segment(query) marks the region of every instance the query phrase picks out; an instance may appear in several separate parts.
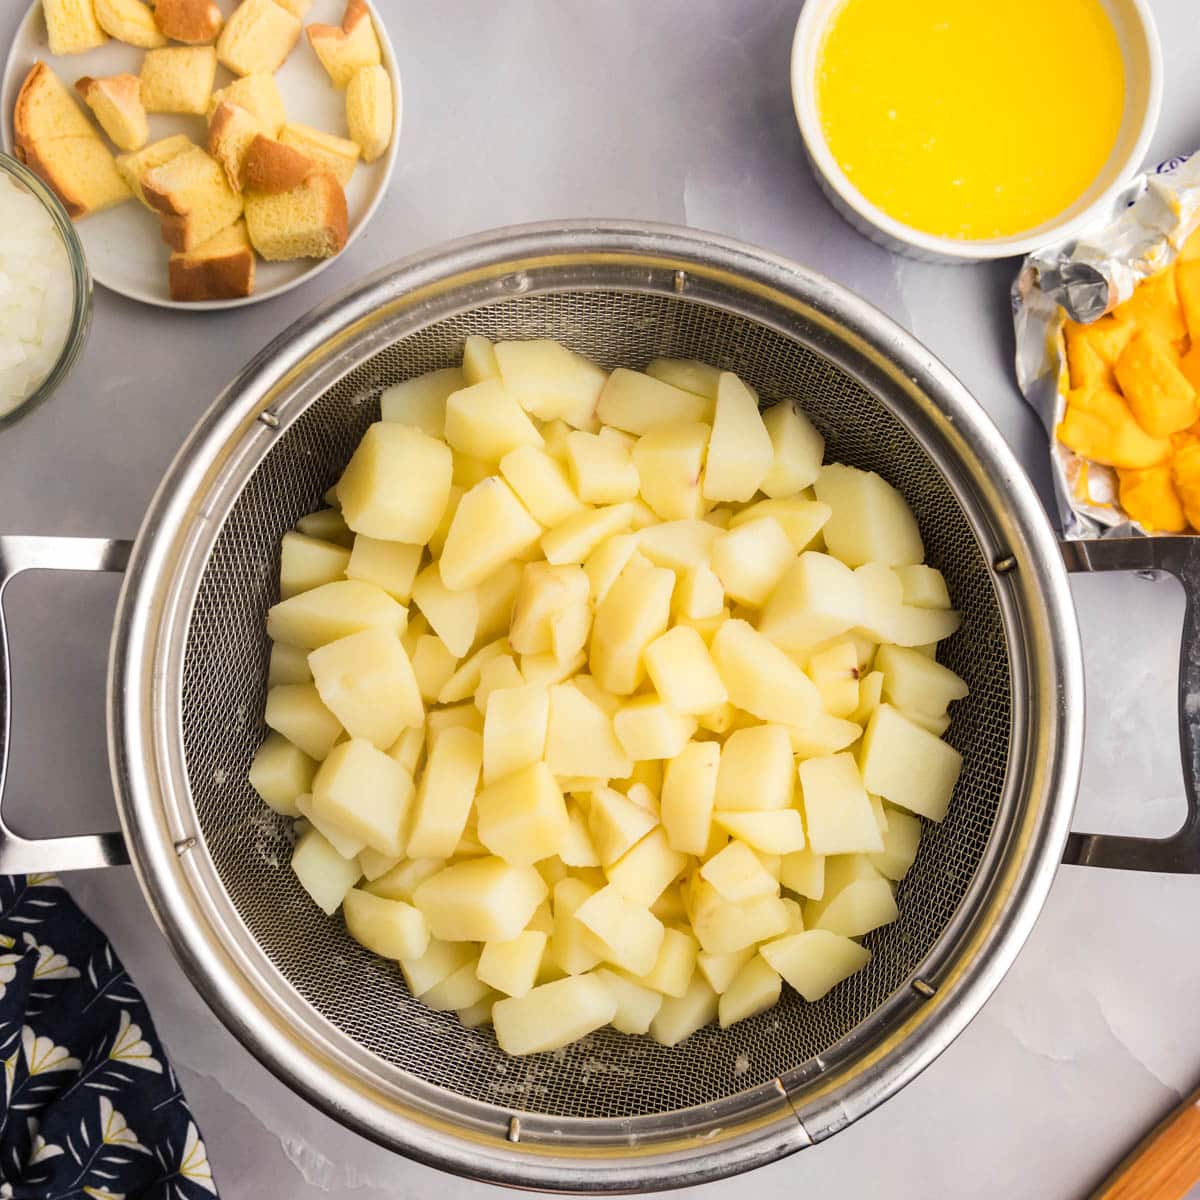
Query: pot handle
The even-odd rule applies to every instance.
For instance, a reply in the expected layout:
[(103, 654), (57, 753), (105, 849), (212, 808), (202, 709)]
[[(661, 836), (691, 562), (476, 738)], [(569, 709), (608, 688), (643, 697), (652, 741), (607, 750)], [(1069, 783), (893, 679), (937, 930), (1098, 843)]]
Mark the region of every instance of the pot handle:
[[(7, 772), (11, 725), (11, 676), (3, 602), (4, 591), (15, 576), (29, 570), (93, 571), (122, 572), (126, 567), (132, 546), (131, 542), (94, 538), (0, 536), (0, 798), (2, 802)], [(26, 839), (8, 828), (0, 811), (0, 874), (49, 873), (126, 864), (130, 860), (121, 832), (33, 839)]]
[(1182, 583), (1186, 600), (1181, 647), (1179, 679), (1179, 732), (1187, 810), (1185, 821), (1173, 835), (1162, 838), (1070, 833), (1062, 861), (1081, 865), (1182, 874), (1200, 873), (1200, 630), (1200, 536), (1155, 536), (1068, 541), (1060, 546), (1069, 572), (1119, 571), (1168, 571)]

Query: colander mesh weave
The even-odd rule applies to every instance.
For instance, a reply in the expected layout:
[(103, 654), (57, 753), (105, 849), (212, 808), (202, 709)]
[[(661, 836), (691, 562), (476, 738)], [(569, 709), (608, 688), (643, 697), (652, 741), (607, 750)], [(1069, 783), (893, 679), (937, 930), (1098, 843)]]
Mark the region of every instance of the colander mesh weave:
[[(1004, 782), (1010, 731), (1009, 670), (1001, 619), (989, 571), (966, 517), (937, 469), (891, 413), (857, 382), (801, 343), (745, 318), (675, 297), (624, 292), (562, 291), (507, 299), (431, 324), (365, 360), (282, 432), (226, 518), (202, 580), (188, 635), (182, 703), (186, 765), (203, 837), (230, 898), (265, 956), (318, 1013), (371, 1052), (434, 1085), (504, 1109), (568, 1116), (628, 1118), (706, 1104), (758, 1085), (828, 1050), (902, 985), (938, 938), (966, 891), (990, 834)], [(962, 630), (942, 647), (940, 659), (969, 681), (971, 697), (957, 704), (948, 738), (965, 755), (965, 766), (948, 819), (925, 830), (917, 863), (899, 888), (900, 921), (867, 937), (872, 963), (816, 1005), (803, 1004), (788, 988), (777, 1008), (724, 1032), (709, 1027), (675, 1050), (605, 1030), (561, 1052), (512, 1061), (500, 1053), (489, 1030), (466, 1031), (452, 1014), (433, 1013), (409, 996), (398, 970), (351, 941), (340, 922), (318, 912), (290, 873), (288, 822), (268, 812), (246, 782), (247, 768), (265, 730), (261, 718), (269, 647), (263, 631), (265, 610), (277, 599), (279, 538), (303, 514), (318, 508), (368, 424), (377, 419), (380, 388), (426, 371), (455, 364), (470, 333), (491, 339), (554, 337), (606, 366), (643, 367), (654, 355), (696, 357), (736, 371), (767, 401), (797, 398), (826, 437), (828, 458), (877, 471), (900, 489), (915, 509), (930, 562), (942, 569), (964, 618)]]

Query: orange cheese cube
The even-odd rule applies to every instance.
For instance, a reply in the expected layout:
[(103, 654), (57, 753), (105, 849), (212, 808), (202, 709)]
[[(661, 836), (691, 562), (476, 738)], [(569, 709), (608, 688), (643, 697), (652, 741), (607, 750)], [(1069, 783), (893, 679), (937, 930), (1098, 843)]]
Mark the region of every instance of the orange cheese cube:
[(1172, 463), (1172, 475), (1174, 484), (1188, 521), (1194, 530), (1200, 531), (1200, 442), (1189, 444), (1177, 450)]
[(1141, 470), (1117, 469), (1120, 504), (1130, 518), (1139, 523), (1149, 532), (1180, 533), (1189, 527), (1182, 503), (1173, 482), (1171, 466), (1165, 464)]
[(1097, 339), (1093, 332), (1096, 326), (1067, 321), (1063, 328), (1066, 355), (1071, 388), (1092, 388), (1098, 386), (1113, 387), (1115, 379), (1110, 361), (1105, 358), (1097, 344)]
[(1119, 322), (1132, 322), (1138, 329), (1155, 333), (1168, 342), (1179, 342), (1188, 334), (1179, 298), (1174, 270), (1169, 268), (1142, 281), (1135, 289), (1131, 297), (1112, 311), (1113, 318)]
[(1140, 425), (1153, 437), (1164, 437), (1193, 425), (1197, 418), (1197, 392), (1177, 365), (1178, 359), (1171, 347), (1161, 338), (1148, 331), (1141, 331), (1132, 338), (1116, 363), (1115, 374), (1121, 389)]
[(1066, 412), (1056, 434), (1062, 442), (1077, 453), (1096, 462), (1116, 467), (1143, 468), (1157, 465), (1166, 460), (1171, 450), (1170, 439), (1151, 436), (1139, 425), (1124, 398), (1117, 392), (1105, 387), (1090, 389), (1077, 389), (1068, 393)]

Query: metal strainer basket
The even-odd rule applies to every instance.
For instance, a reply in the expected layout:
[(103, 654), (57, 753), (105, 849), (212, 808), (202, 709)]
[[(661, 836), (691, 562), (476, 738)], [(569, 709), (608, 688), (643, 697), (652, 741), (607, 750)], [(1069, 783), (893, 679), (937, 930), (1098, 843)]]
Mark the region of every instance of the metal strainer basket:
[[(382, 272), (313, 313), (261, 353), (217, 402), (178, 457), (152, 506), (128, 567), (110, 666), (110, 752), (127, 848), (155, 914), (195, 984), (230, 1028), (280, 1077), (337, 1118), (399, 1152), (469, 1176), (523, 1186), (578, 1191), (637, 1190), (704, 1182), (771, 1160), (832, 1134), (902, 1086), (944, 1048), (986, 999), (1029, 931), (1063, 850), (1078, 777), (1082, 729), (1080, 652), (1061, 558), (1034, 494), (996, 432), (946, 369), (885, 318), (832, 284), (761, 252), (681, 230), (579, 225), (522, 228), (471, 240)], [(277, 598), (279, 539), (337, 478), (390, 383), (457, 362), (466, 335), (556, 338), (607, 367), (641, 367), (658, 354), (701, 358), (741, 374), (767, 402), (796, 398), (825, 435), (830, 458), (877, 471), (903, 491), (918, 517), (930, 561), (944, 572), (964, 623), (939, 656), (971, 685), (947, 736), (965, 758), (948, 819), (926, 829), (915, 867), (899, 888), (900, 921), (868, 936), (872, 963), (814, 1005), (787, 991), (780, 1006), (724, 1032), (708, 1027), (674, 1050), (604, 1030), (563, 1051), (517, 1060), (501, 1054), (489, 1030), (472, 1030), (410, 998), (398, 969), (361, 948), (310, 903), (290, 871), (288, 823), (265, 809), (245, 780), (259, 741), (268, 654), (263, 614)], [(124, 555), (111, 543), (6, 538), (3, 577), (30, 566), (120, 568)], [(85, 866), (122, 860), (120, 837), (29, 843), (8, 834), (0, 869)]]

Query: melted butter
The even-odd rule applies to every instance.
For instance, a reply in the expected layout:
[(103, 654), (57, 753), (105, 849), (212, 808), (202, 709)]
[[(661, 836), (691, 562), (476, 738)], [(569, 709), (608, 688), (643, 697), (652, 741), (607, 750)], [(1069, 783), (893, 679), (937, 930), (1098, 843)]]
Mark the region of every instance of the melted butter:
[(848, 0), (835, 15), (825, 36), (818, 69), (817, 104), (828, 147), (855, 188), (888, 215), (918, 230), (945, 237), (977, 239), (1012, 236), (1038, 225), (1067, 209), (1089, 189), (1114, 146), (1122, 120), (1125, 68), (1115, 32), (1098, 0)]

